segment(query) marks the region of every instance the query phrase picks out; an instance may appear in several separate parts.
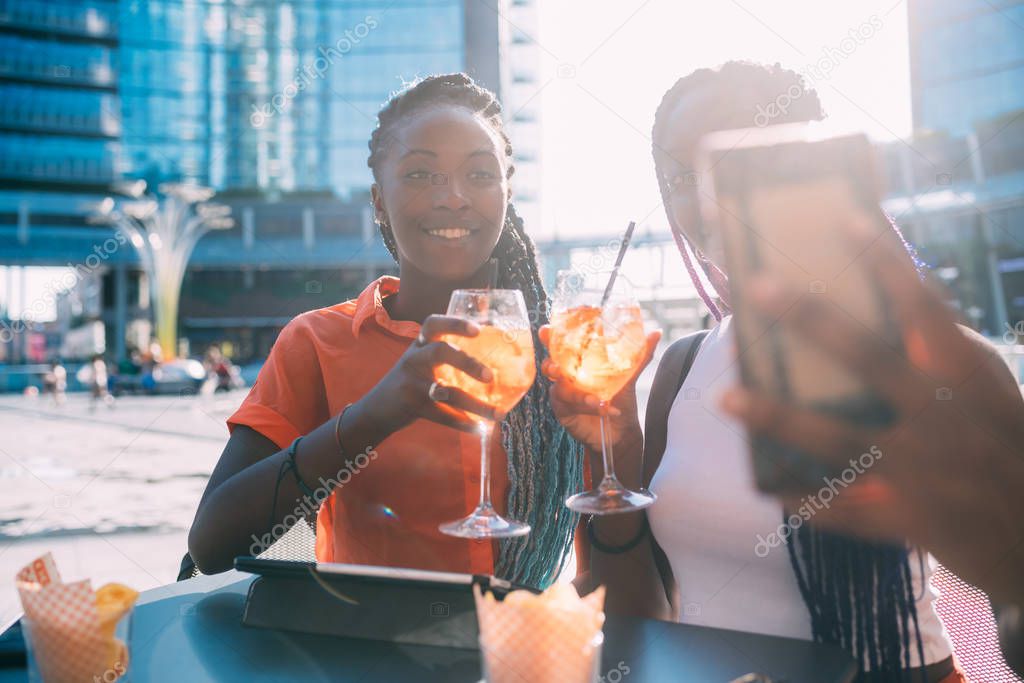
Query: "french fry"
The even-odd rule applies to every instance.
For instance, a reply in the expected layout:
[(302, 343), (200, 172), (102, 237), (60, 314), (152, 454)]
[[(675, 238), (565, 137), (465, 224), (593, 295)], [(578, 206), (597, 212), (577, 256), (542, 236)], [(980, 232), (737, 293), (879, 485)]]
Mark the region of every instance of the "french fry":
[(118, 622), (133, 606), (138, 597), (139, 593), (130, 587), (116, 583), (107, 583), (96, 591), (96, 604), (102, 633), (107, 639), (112, 639)]

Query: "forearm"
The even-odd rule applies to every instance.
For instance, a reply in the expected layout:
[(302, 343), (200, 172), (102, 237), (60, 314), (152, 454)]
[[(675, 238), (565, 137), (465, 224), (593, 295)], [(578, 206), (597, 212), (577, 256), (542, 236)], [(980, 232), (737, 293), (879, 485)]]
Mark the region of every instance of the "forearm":
[(243, 469), (225, 480), (209, 492), (199, 509), (189, 535), (190, 554), (202, 573), (214, 573), (230, 569), (235, 556), (260, 553), (296, 522), (315, 513), (318, 506), (344, 478), (346, 482), (359, 468), (360, 455), (377, 457), (371, 448), (389, 435), (388, 427), (367, 408), (369, 402), (361, 401), (354, 404), (344, 413), (340, 434), (344, 455), (339, 451), (335, 434), (336, 416), (303, 437), (297, 448), (295, 458), (298, 472), (306, 486), (314, 492), (315, 500), (304, 497), (293, 473), (288, 472), (278, 484), (278, 476), (288, 456), (287, 450), (282, 450)]
[[(649, 533), (637, 546), (623, 553), (610, 554), (593, 547), (591, 557), (591, 571), (593, 584), (606, 586), (606, 610), (611, 613), (665, 620), (673, 619), (672, 608), (665, 591), (662, 578), (655, 562), (651, 538)], [(625, 544), (634, 539), (643, 527), (643, 511), (596, 518), (593, 524), (594, 535), (604, 544), (612, 546)]]
[[(606, 586), (606, 608), (608, 612), (666, 620), (672, 618), (672, 609), (664, 588), (663, 580), (655, 562), (651, 536), (649, 531), (637, 546), (623, 553), (606, 553), (594, 547), (591, 554), (591, 570), (593, 584)], [(644, 511), (593, 517), (592, 525), (594, 534), (601, 543), (607, 546), (622, 546), (635, 539), (644, 527)], [(618, 445), (615, 466), (616, 475), (624, 486), (633, 490), (641, 488), (643, 483), (641, 460), (643, 445), (642, 436), (635, 436)], [(600, 454), (591, 454), (592, 475), (596, 484), (604, 474)]]

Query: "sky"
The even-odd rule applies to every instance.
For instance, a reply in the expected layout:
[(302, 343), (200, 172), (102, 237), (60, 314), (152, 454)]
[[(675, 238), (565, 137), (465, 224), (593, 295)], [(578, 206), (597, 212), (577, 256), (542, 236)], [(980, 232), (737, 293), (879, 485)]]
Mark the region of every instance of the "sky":
[[(575, 0), (540, 0), (539, 27), (526, 30), (540, 45), (542, 133), (543, 211), (541, 225), (529, 227), (535, 237), (617, 234), (633, 219), (641, 232), (668, 230), (653, 174), (649, 135), (657, 103), (675, 80), (697, 68), (739, 58), (778, 63), (810, 75), (831, 121), (844, 128), (864, 130), (878, 140), (909, 135), (911, 124), (905, 0), (865, 0), (842, 2), (831, 0), (718, 0), (697, 2), (674, 0), (624, 0), (618, 3)], [(26, 308), (31, 308), (62, 269), (27, 269), (24, 288)], [(0, 266), (0, 301), (7, 302), (13, 317), (18, 317), (22, 292), (20, 272), (11, 277)], [(642, 251), (627, 256), (626, 269), (638, 270), (649, 266)]]
[(655, 110), (663, 94), (676, 80), (697, 68), (713, 66), (734, 58), (777, 63), (811, 75), (831, 121), (845, 129), (860, 129), (879, 140), (906, 136), (911, 128), (906, 0), (867, 0), (840, 2), (832, 0), (720, 0), (697, 2), (674, 0), (635, 0), (597, 3), (580, 0), (543, 1), (537, 39), (541, 46), (543, 130), (543, 225), (530, 227), (533, 234), (566, 236), (621, 231), (629, 220), (637, 220), (642, 231), (648, 222), (653, 230), (667, 229), (653, 172), (649, 136)]

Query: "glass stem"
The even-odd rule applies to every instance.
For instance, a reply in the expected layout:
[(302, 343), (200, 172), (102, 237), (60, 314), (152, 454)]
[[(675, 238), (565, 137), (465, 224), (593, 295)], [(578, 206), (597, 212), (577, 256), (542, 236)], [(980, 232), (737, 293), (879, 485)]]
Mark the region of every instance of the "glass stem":
[(481, 444), (481, 467), (480, 490), (480, 502), (478, 506), (479, 509), (490, 509), (492, 506), (491, 495), (491, 479), (490, 464), (488, 453), (489, 438), (493, 427), (487, 423), (481, 423), (479, 428)]
[(615, 473), (614, 468), (613, 450), (610, 435), (606, 436), (606, 418), (602, 412), (599, 417), (604, 473), (600, 488), (617, 487), (619, 486)]

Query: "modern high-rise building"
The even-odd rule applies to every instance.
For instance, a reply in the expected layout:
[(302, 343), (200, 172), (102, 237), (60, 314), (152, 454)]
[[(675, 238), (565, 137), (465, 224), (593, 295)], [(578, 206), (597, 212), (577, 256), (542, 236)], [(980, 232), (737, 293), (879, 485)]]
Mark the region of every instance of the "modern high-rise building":
[(504, 54), (501, 64), (501, 93), (507, 130), (513, 145), (516, 171), (512, 179), (513, 199), (517, 211), (532, 230), (537, 231), (541, 217), (542, 188), (541, 161), (542, 139), (541, 122), (542, 100), (545, 83), (542, 79), (541, 56), (537, 41), (539, 30), (538, 0), (512, 0), (505, 10), (508, 20), (500, 24), (500, 45)]
[(911, 0), (908, 4), (913, 121), (917, 130), (946, 131), (954, 135), (967, 135), (976, 123), (1024, 108), (1024, 0)]
[(1024, 3), (1019, 0), (910, 0), (909, 5), (909, 36), (914, 136), (884, 147), (890, 191), (885, 207), (905, 229), (923, 257), (952, 292), (952, 301), (967, 322), (990, 336), (1024, 344), (1024, 42), (1021, 38), (1024, 21)]
[[(89, 229), (84, 220), (87, 207), (102, 199), (119, 176), (121, 126), (118, 93), (118, 68), (119, 37), (116, 2), (105, 0), (0, 0), (0, 264), (63, 264), (63, 239)], [(52, 330), (5, 320), (4, 334), (0, 334), (0, 359), (18, 362), (35, 359), (42, 354), (37, 340)], [(21, 316), (53, 303), (54, 291), (27, 297), (25, 271), (18, 272)], [(99, 273), (88, 273), (78, 288), (88, 304), (96, 301)], [(6, 272), (7, 292), (12, 292), (13, 268)], [(87, 306), (80, 312), (98, 314)]]
[(479, 2), (458, 0), (265, 0), (217, 3), (182, 0), (134, 0), (121, 2), (121, 98), (124, 121), (125, 164), (130, 175), (151, 180), (186, 179), (219, 189), (242, 189), (268, 192), (329, 191), (341, 197), (368, 189), (367, 144), (380, 105), (407, 80), (441, 71), (469, 71), (491, 88), (499, 89), (498, 13)]
[(116, 177), (121, 131), (118, 98), (118, 39), (117, 6), (116, 2), (68, 0), (0, 0), (0, 178), (4, 189), (21, 188), (27, 190), (63, 189), (71, 192), (104, 191)]

